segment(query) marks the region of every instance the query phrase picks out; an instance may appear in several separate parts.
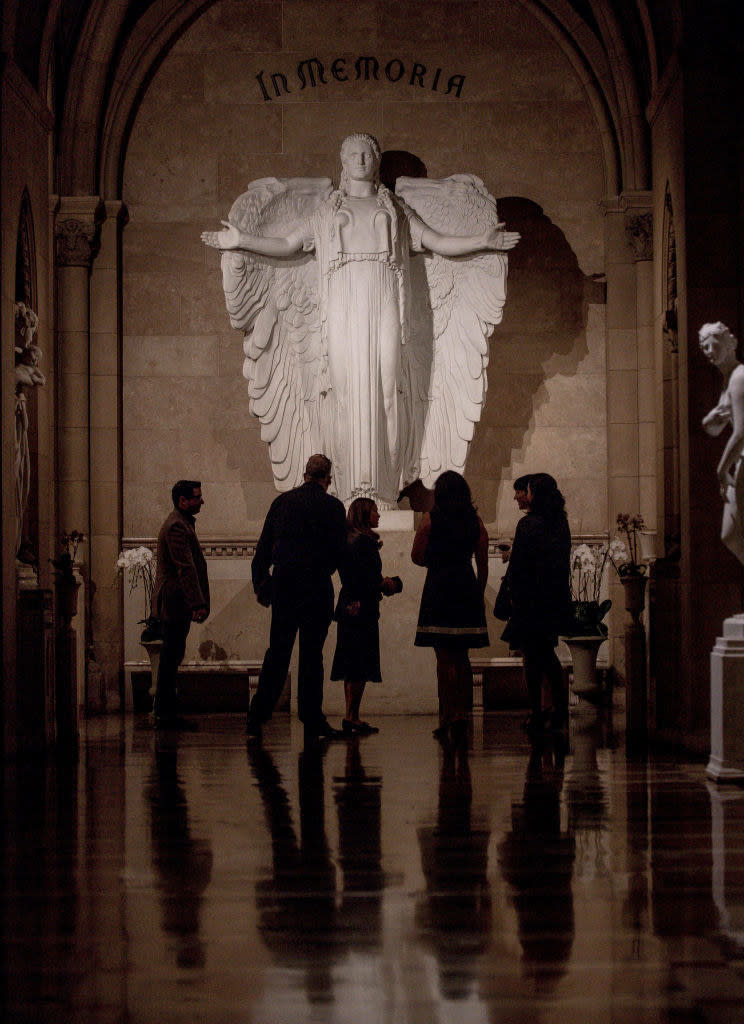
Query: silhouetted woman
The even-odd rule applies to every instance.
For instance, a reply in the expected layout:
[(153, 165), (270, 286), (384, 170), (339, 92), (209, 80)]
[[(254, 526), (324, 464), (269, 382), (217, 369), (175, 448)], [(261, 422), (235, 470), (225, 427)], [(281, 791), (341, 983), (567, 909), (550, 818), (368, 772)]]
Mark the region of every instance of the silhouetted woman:
[(513, 649), (522, 651), (531, 711), (527, 724), (528, 732), (540, 732), (546, 723), (542, 707), (542, 677), (548, 680), (552, 701), (550, 719), (553, 729), (564, 730), (568, 722), (568, 696), (561, 665), (555, 651), (559, 634), (570, 612), (570, 563), (571, 537), (565, 510), (565, 501), (553, 477), (544, 473), (530, 475), (527, 491), (528, 512), (517, 525), (507, 573), (512, 611), (502, 637)]
[[(439, 708), (439, 726), (433, 733), (440, 740), (465, 741), (473, 698), (473, 677), (467, 649), (487, 646), (489, 642), (483, 599), (488, 573), (488, 536), (473, 504), (468, 483), (456, 471), (446, 471), (438, 477), (434, 489), (434, 505), (430, 513), (424, 515), (415, 537), (411, 554), (414, 563), (427, 567), (427, 573), (421, 600), (415, 645), (434, 647), (436, 653)], [(473, 557), (476, 563), (477, 575), (473, 568)]]
[(379, 639), (379, 608), (381, 597), (399, 592), (401, 585), (399, 578), (383, 577), (379, 549), (382, 543), (376, 531), (379, 521), (379, 512), (376, 503), (371, 499), (362, 497), (352, 501), (347, 514), (348, 533), (346, 546), (339, 565), (342, 586), (334, 616), (337, 622), (337, 643), (331, 673), (331, 680), (344, 679), (346, 711), (341, 729), (348, 735), (364, 735), (377, 732), (377, 728), (359, 719), (360, 705), (367, 681), (381, 682)]

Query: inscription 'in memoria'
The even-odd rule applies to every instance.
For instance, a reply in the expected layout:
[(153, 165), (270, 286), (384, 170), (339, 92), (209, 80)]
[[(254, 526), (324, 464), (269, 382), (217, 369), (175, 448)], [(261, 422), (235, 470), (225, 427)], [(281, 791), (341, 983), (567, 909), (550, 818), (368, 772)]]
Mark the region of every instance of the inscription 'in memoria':
[[(299, 63), (296, 70), (296, 76), (300, 91), (329, 83), (328, 75), (336, 81), (344, 83), (352, 81), (388, 80), (392, 83), (402, 82), (407, 85), (442, 92), (460, 98), (465, 79), (462, 73), (443, 77), (441, 68), (430, 69), (418, 61), (407, 66), (402, 60), (395, 58), (390, 60), (383, 66), (375, 56), (358, 57), (352, 64), (346, 58), (340, 57), (332, 61), (327, 70), (325, 64), (317, 58), (307, 58)], [(264, 101), (270, 101), (292, 92), (287, 76), (281, 72), (266, 73), (263, 69), (256, 76)]]

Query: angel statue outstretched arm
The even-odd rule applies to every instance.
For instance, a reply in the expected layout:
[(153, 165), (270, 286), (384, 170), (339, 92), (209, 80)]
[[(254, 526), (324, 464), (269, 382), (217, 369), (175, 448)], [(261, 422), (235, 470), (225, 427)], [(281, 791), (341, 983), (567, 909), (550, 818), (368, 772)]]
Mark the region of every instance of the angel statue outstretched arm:
[(204, 243), (222, 251), (235, 250), (244, 250), (260, 255), (282, 259), (293, 255), (302, 249), (303, 244), (302, 233), (297, 229), (285, 236), (264, 237), (243, 231), (228, 221), (222, 220), (223, 229), (219, 231), (206, 231), (202, 232), (201, 238)]
[(411, 258), (413, 306), (408, 362), (411, 382), (413, 419), (408, 474), (431, 488), (440, 473), (451, 468), (463, 474), (475, 426), (479, 420), (487, 391), (488, 341), (493, 329), (501, 321), (506, 297), (507, 252), (520, 241), (520, 233), (507, 231), (498, 217), (496, 202), (480, 179), (473, 175), (457, 174), (441, 180), (401, 177), (396, 182), (396, 192), (426, 226), (421, 235), (423, 252)]
[(512, 249), (519, 242), (521, 235), (517, 232), (504, 232), (505, 224), (501, 222), (489, 228), (480, 235), (465, 236), (457, 235), (446, 235), (426, 226), (422, 233), (422, 245), (424, 249), (443, 257), (457, 257), (483, 251), (506, 251)]
[[(253, 413), (261, 419), (263, 440), (268, 441), (276, 485), (280, 489), (298, 485), (307, 455), (321, 450), (333, 460), (334, 491), (347, 503), (359, 496), (371, 497), (383, 508), (396, 506), (401, 489), (430, 467), (462, 468), (467, 448), (483, 398), (471, 378), (484, 378), (482, 348), (486, 321), (493, 326), (503, 303), (503, 281), (492, 309), (457, 261), (464, 257), (497, 259), (504, 279), (506, 252), (518, 242), (519, 234), (505, 231), (491, 197), (488, 217), (473, 199), (478, 179), (459, 175), (457, 201), (435, 202), (429, 219), (424, 198), (414, 187), (401, 199), (379, 183), (380, 148), (373, 136), (354, 134), (341, 147), (342, 177), (335, 191), (327, 179), (260, 179), (237, 201), (220, 231), (204, 231), (202, 241), (222, 250), (223, 287), (232, 324), (244, 330), (245, 372)], [(468, 365), (453, 387), (467, 394), (462, 412), (440, 383), (452, 360)], [(430, 323), (441, 314), (453, 322), (453, 337), (438, 329), (427, 344), (427, 331), (411, 323), (418, 312)], [(446, 277), (439, 264), (458, 265), (454, 283), (466, 289), (454, 303), (441, 288)], [(426, 252), (436, 263), (433, 271), (412, 276), (409, 252)], [(427, 454), (438, 442), (446, 418), (452, 437), (436, 458)], [(464, 335), (464, 353), (451, 353), (459, 331)], [(460, 463), (445, 466), (454, 451)], [(476, 369), (470, 348), (479, 350)]]

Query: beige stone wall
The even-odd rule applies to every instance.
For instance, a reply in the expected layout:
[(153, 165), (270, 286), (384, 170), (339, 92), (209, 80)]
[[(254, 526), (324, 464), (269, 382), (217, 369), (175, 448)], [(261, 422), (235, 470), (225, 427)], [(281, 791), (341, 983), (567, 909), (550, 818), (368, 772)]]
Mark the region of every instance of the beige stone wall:
[[(197, 20), (167, 56), (148, 89), (134, 123), (125, 164), (122, 195), (130, 217), (123, 235), (123, 344), (124, 536), (152, 536), (168, 505), (168, 490), (175, 477), (201, 477), (207, 502), (201, 516), (201, 533), (212, 536), (249, 536), (261, 520), (274, 491), (266, 450), (247, 408), (240, 336), (229, 328), (221, 288), (218, 254), (199, 243), (200, 230), (216, 226), (248, 182), (261, 176), (339, 175), (339, 141), (353, 129), (376, 133), (383, 148), (408, 150), (423, 160), (431, 178), (466, 170), (481, 176), (498, 201), (508, 227), (524, 234), (512, 256), (506, 313), (492, 340), (487, 403), (473, 442), (467, 473), (481, 511), (494, 532), (512, 532), (516, 520), (510, 481), (525, 470), (553, 471), (566, 494), (573, 531), (588, 533), (607, 529), (606, 336), (603, 296), (591, 277), (604, 272), (604, 170), (598, 129), (580, 81), (559, 46), (520, 4), (485, 3), (238, 3), (225, 0)], [(335, 58), (345, 57), (347, 71), (360, 54), (401, 60), (408, 71), (400, 82), (335, 82), (299, 91), (297, 62), (315, 55), (329, 68)], [(292, 93), (266, 102), (256, 75), (284, 72)], [(457, 73), (465, 76), (460, 99), (445, 93), (444, 80)], [(415, 61), (428, 67), (423, 86), (407, 84)], [(436, 67), (442, 69), (438, 89), (431, 88)]]

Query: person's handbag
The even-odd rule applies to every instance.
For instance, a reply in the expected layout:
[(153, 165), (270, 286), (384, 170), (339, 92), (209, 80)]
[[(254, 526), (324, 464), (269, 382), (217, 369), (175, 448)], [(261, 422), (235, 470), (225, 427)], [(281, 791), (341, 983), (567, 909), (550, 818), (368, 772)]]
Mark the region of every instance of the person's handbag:
[(503, 578), (498, 592), (495, 601), (493, 613), (496, 618), (505, 621), (511, 617), (513, 610), (508, 573)]

